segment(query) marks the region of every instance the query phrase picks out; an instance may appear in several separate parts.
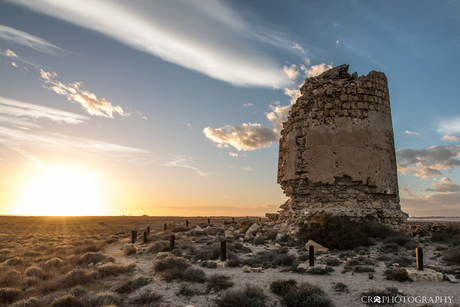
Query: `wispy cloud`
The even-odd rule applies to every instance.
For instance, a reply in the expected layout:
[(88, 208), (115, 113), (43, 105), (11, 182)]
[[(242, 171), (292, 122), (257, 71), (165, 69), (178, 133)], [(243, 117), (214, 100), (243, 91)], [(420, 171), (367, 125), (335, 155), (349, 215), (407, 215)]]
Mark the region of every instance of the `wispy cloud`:
[(72, 1), (56, 0), (10, 0), (11, 4), (22, 5), (38, 12), (52, 16), (101, 33), (139, 50), (157, 56), (162, 59), (205, 74), (211, 77), (240, 86), (262, 86), (271, 87), (274, 83), (280, 86), (288, 85), (288, 80), (279, 69), (275, 67), (269, 56), (264, 54), (257, 44), (267, 44), (287, 50), (292, 50), (293, 42), (271, 30), (258, 25), (246, 22), (239, 14), (223, 1), (217, 0), (190, 1), (186, 0), (127, 2), (116, 2), (89, 0)]
[(187, 122), (183, 122), (183, 124), (187, 126), (188, 129), (192, 130), (193, 129), (191, 124)]
[(340, 43), (340, 41), (338, 40), (336, 40), (336, 45), (337, 47)]
[(52, 54), (57, 54), (58, 51), (65, 51), (65, 50), (54, 45), (43, 39), (25, 32), (11, 28), (6, 26), (0, 25), (0, 39), (9, 41), (26, 46), (45, 53)]
[(13, 51), (9, 49), (7, 49), (6, 51), (5, 49), (5, 54), (10, 57), (18, 57), (16, 53)]
[(420, 133), (407, 130), (405, 132), (406, 134), (415, 135), (419, 136), (420, 134)]
[(18, 66), (15, 62), (11, 62), (11, 65), (15, 67), (19, 67)]
[(233, 152), (229, 152), (229, 154), (228, 152), (229, 156), (234, 157), (238, 157), (238, 154)]
[(245, 103), (244, 106), (245, 107), (253, 106), (253, 103)]
[(113, 118), (113, 114), (117, 113), (122, 116), (130, 116), (130, 114), (123, 111), (123, 109), (119, 106), (114, 106), (104, 98), (98, 99), (96, 94), (92, 93), (83, 87), (82, 82), (75, 82), (66, 85), (58, 81), (53, 80), (58, 76), (55, 72), (49, 72), (39, 69), (41, 77), (45, 80), (45, 84), (51, 84), (44, 87), (58, 94), (66, 97), (70, 102), (80, 104), (86, 112), (90, 114), (109, 118)]
[(444, 131), (452, 133), (456, 133), (460, 132), (460, 117), (455, 117), (457, 118), (452, 118), (443, 120), (440, 124), (440, 128)]
[(441, 138), (441, 140), (448, 141), (452, 141), (457, 142), (460, 138), (457, 137), (453, 135), (450, 132), (448, 133)]
[(294, 44), (292, 47), (293, 49), (297, 49), (301, 51), (303, 53), (305, 53), (305, 51), (299, 44), (295, 43)]
[[(27, 121), (41, 119), (45, 119), (53, 121), (53, 122), (71, 124), (79, 124), (89, 119), (84, 116), (69, 112), (25, 102), (15, 100), (3, 97), (0, 96), (0, 113), (9, 117), (13, 117), (20, 120), (17, 124), (21, 123), (27, 126)], [(3, 121), (0, 117), (0, 123)]]
[(170, 155), (174, 158), (172, 159), (174, 160), (160, 164), (161, 166), (170, 167), (177, 167), (186, 168), (194, 170), (197, 174), (201, 176), (205, 176), (211, 174), (210, 172), (205, 172), (192, 165), (194, 164), (193, 158), (189, 156), (179, 155)]

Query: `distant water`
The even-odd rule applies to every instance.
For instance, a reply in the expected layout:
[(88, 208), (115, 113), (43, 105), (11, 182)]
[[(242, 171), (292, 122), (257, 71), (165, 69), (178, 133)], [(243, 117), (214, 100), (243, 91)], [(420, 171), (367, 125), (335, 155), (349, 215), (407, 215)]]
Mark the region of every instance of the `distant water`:
[(460, 222), (460, 217), (412, 217), (407, 219), (410, 222)]

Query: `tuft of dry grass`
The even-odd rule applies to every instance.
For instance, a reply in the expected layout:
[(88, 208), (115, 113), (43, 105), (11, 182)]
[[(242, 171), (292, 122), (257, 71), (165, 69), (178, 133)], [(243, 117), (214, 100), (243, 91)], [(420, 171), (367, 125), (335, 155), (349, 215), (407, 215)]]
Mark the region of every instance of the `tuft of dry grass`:
[(0, 288), (0, 303), (10, 304), (16, 301), (21, 297), (22, 291), (18, 289), (14, 288), (7, 287), (5, 288)]
[(206, 288), (208, 292), (215, 292), (229, 288), (233, 286), (235, 284), (231, 281), (231, 277), (227, 275), (219, 274), (213, 274), (208, 280), (205, 285), (205, 289)]
[(123, 253), (125, 256), (129, 256), (134, 255), (137, 253), (137, 250), (135, 246), (125, 246), (123, 249)]
[(133, 271), (136, 265), (134, 263), (126, 265), (124, 264), (120, 264), (109, 263), (99, 266), (97, 271), (101, 274), (101, 277), (104, 277), (117, 275)]

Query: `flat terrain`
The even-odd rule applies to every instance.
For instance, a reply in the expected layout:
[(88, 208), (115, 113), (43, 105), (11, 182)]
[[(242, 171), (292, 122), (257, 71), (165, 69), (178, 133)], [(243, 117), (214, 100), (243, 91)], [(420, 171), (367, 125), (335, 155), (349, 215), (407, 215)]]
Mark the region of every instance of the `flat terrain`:
[[(230, 291), (244, 290), (248, 285), (258, 286), (266, 297), (265, 306), (282, 306), (282, 298), (271, 291), (270, 284), (276, 281), (293, 279), (299, 284), (305, 282), (318, 286), (334, 306), (366, 306), (361, 302), (363, 293), (371, 289), (381, 290), (396, 289), (405, 296), (454, 297), (451, 304), (435, 304), (434, 306), (452, 306), (460, 304), (460, 287), (458, 283), (442, 282), (402, 282), (386, 279), (385, 272), (388, 268), (411, 267), (416, 266), (414, 248), (378, 240), (370, 247), (362, 247), (347, 251), (334, 251), (314, 257), (316, 266), (328, 264), (333, 270), (324, 275), (316, 275), (297, 269), (299, 264), (308, 262), (308, 253), (292, 234), (277, 231), (264, 220), (255, 239), (245, 239), (244, 226), (257, 221), (256, 217), (237, 217), (233, 223), (231, 217), (208, 217), (191, 217), (20, 217), (2, 216), (0, 220), (0, 306), (137, 306), (216, 306), (216, 301)], [(425, 267), (430, 267), (459, 276), (460, 266), (448, 265), (442, 259), (445, 252), (455, 248), (451, 245), (441, 242), (433, 242), (426, 236), (414, 240), (416, 245), (424, 248)], [(221, 267), (220, 248), (222, 239), (227, 241), (227, 264), (233, 267)], [(143, 234), (149, 226), (151, 230), (148, 244), (143, 244)], [(138, 230), (137, 244), (131, 245), (131, 230)], [(175, 247), (168, 257), (171, 235), (175, 235)], [(247, 273), (243, 272), (243, 266), (261, 269)], [(359, 266), (371, 272), (359, 272), (355, 265)], [(177, 259), (174, 263), (168, 263), (170, 258)], [(189, 228), (184, 224), (189, 220)], [(400, 305), (416, 306), (408, 303)]]

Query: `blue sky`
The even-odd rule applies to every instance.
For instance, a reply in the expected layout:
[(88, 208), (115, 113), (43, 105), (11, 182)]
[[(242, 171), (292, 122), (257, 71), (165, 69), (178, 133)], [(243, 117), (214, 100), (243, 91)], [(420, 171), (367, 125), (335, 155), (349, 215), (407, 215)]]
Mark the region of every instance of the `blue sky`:
[[(217, 215), (262, 215), (266, 212), (275, 212), (286, 199), (276, 181), (279, 132), (299, 87), (306, 79), (332, 67), (346, 63), (361, 76), (375, 70), (384, 72), (388, 78), (399, 173), (400, 196), (403, 210), (412, 215), (460, 215), (460, 144), (460, 109), (457, 96), (460, 42), (460, 4), (455, 1), (267, 1), (179, 0), (169, 1), (11, 0), (0, 3), (0, 177), (0, 214), (84, 214)], [(90, 204), (69, 209), (76, 200)]]

